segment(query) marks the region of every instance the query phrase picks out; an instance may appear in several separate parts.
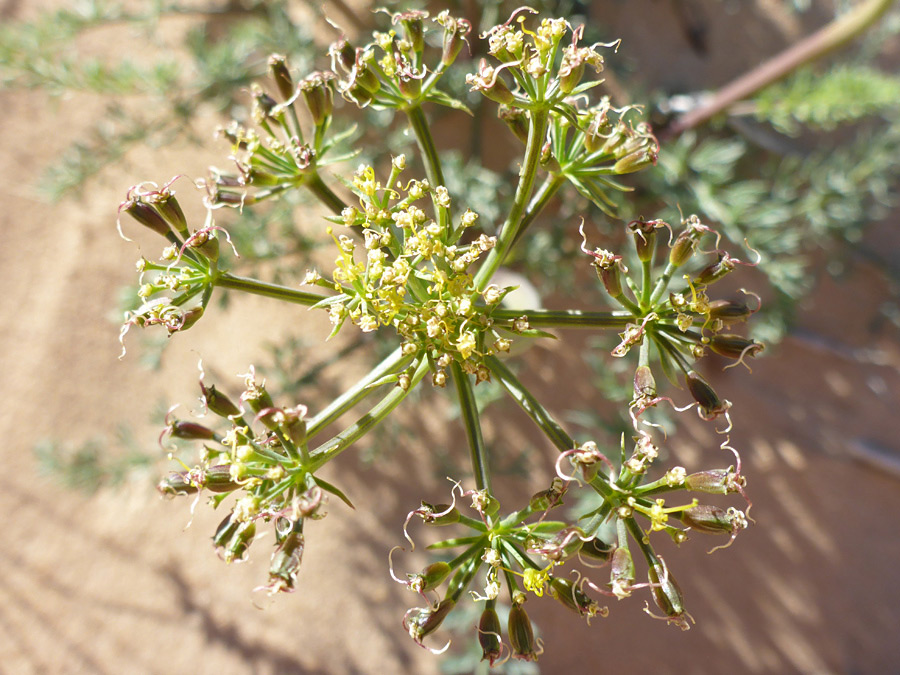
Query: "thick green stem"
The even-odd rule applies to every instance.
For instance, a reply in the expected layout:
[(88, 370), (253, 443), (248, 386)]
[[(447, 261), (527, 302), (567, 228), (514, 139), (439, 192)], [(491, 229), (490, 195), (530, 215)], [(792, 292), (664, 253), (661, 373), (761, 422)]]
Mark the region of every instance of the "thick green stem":
[(308, 424), (307, 433), (308, 438), (312, 438), (320, 432), (327, 426), (376, 390), (376, 387), (370, 387), (371, 384), (386, 376), (400, 371), (412, 360), (414, 356), (404, 356), (399, 347), (387, 357), (356, 384), (334, 400), (325, 408), (312, 418)]
[(296, 290), (285, 286), (263, 282), (258, 280), (234, 275), (224, 272), (217, 276), (213, 285), (228, 289), (241, 291), (307, 306), (311, 306), (327, 298), (327, 296)]
[(513, 204), (499, 235), (496, 246), (492, 249), (476, 274), (474, 282), (478, 291), (483, 291), (489, 283), (491, 278), (503, 261), (511, 248), (521, 227), (523, 215), (534, 185), (548, 122), (548, 114), (546, 110), (533, 110), (531, 114), (531, 121), (525, 155), (520, 172), (520, 176)]
[(628, 323), (634, 321), (632, 313), (619, 311), (607, 312), (588, 312), (577, 310), (516, 310), (500, 309), (493, 312), (491, 316), (495, 322), (513, 321), (521, 317), (527, 318), (530, 327), (571, 328), (596, 328), (620, 330), (625, 328)]
[(384, 420), (406, 397), (422, 379), (429, 370), (429, 365), (427, 359), (421, 358), (406, 390), (397, 386), (368, 412), (352, 425), (313, 450), (311, 454), (312, 462), (308, 469), (312, 473), (345, 450)]
[(327, 207), (336, 215), (340, 215), (343, 209), (347, 206), (345, 202), (325, 184), (317, 172), (313, 172), (307, 179), (305, 183), (306, 187)]
[(426, 119), (419, 104), (406, 109), (407, 117), (413, 129), (425, 165), (426, 175), (433, 188), (440, 185), (445, 185), (444, 178), (439, 157)]
[(458, 362), (453, 361), (451, 368), (469, 444), (471, 460), (477, 489), (486, 491), (490, 496), (492, 493), (491, 481), (487, 453), (482, 434), (477, 404), (469, 377), (462, 369)]
[(557, 448), (562, 452), (576, 448), (577, 444), (562, 428), (550, 414), (499, 359), (489, 355), (484, 361), (493, 374), (512, 397), (532, 419)]

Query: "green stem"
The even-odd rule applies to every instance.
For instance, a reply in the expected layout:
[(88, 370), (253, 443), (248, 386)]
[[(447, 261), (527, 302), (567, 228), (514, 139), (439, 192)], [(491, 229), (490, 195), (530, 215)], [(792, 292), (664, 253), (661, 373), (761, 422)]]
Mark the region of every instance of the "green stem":
[(485, 447), (480, 424), (478, 409), (470, 379), (461, 367), (457, 361), (453, 361), (451, 367), (454, 383), (458, 394), (462, 417), (464, 422), (470, 449), (470, 455), (477, 489), (492, 494), (491, 480), (486, 447)]
[(642, 312), (647, 312), (650, 308), (650, 302), (652, 295), (652, 280), (651, 276), (652, 270), (652, 261), (642, 261), (642, 277), (641, 296), (639, 302)]
[(619, 311), (607, 312), (588, 312), (577, 310), (516, 310), (500, 309), (494, 311), (491, 315), (495, 322), (512, 321), (521, 317), (527, 318), (530, 327), (585, 328), (624, 329), (628, 323), (634, 320), (633, 314), (626, 312)]
[(496, 245), (490, 252), (475, 276), (474, 282), (476, 289), (480, 292), (486, 288), (497, 269), (502, 263), (516, 238), (523, 221), (522, 217), (533, 188), (538, 168), (540, 155), (546, 132), (548, 120), (548, 112), (543, 110), (532, 110), (525, 155), (520, 172), (520, 176), (513, 203), (508, 216), (501, 230)]
[(550, 174), (545, 180), (538, 189), (531, 201), (528, 205), (524, 214), (519, 228), (512, 243), (514, 247), (521, 238), (526, 230), (543, 210), (565, 181), (565, 177), (558, 174)]
[(307, 306), (311, 306), (327, 298), (327, 296), (297, 290), (284, 286), (264, 282), (254, 279), (238, 276), (223, 272), (215, 278), (213, 285), (228, 289), (241, 291)]
[(577, 444), (562, 428), (550, 414), (498, 358), (491, 356), (485, 357), (485, 363), (509, 394), (532, 419), (557, 448), (562, 452), (576, 448)]
[(433, 188), (445, 183), (440, 161), (428, 124), (420, 105), (414, 105), (405, 110), (408, 119), (413, 129), (425, 165), (426, 175)]
[(327, 207), (338, 216), (347, 205), (343, 200), (326, 185), (317, 172), (314, 172), (307, 177), (305, 184), (308, 189)]
[(404, 356), (399, 347), (387, 357), (356, 384), (334, 400), (325, 408), (312, 418), (308, 424), (307, 433), (308, 438), (312, 438), (320, 432), (327, 426), (377, 389), (369, 385), (386, 376), (402, 369), (412, 360), (413, 356)]
[(313, 450), (311, 454), (312, 462), (308, 468), (309, 472), (314, 472), (319, 468), (345, 450), (384, 420), (406, 397), (422, 379), (429, 370), (429, 365), (427, 359), (421, 358), (406, 390), (396, 387), (355, 423)]
[(666, 266), (662, 274), (659, 278), (651, 296), (649, 304), (651, 307), (658, 303), (663, 294), (667, 288), (672, 275), (679, 267), (669, 262)]

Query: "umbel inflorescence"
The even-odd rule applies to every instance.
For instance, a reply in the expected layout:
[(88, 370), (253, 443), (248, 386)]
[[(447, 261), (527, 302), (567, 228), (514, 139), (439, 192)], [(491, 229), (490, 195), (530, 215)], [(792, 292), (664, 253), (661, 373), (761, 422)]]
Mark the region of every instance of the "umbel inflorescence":
[[(273, 93), (253, 87), (253, 126), (232, 124), (220, 132), (231, 143), (233, 171), (214, 170), (196, 184), (204, 191), (208, 217), (200, 227), (189, 226), (169, 184), (141, 184), (131, 189), (119, 209), (168, 240), (158, 260), (139, 260), (141, 307), (127, 314), (122, 331), (159, 324), (174, 335), (200, 320), (215, 292), (248, 292), (326, 313), (334, 329), (382, 334), (396, 349), (355, 385), (314, 414), (303, 404), (276, 402), (252, 367), (244, 375), (241, 396), (232, 399), (200, 379), (205, 420), (169, 420), (165, 436), (199, 442), (200, 460), (163, 478), (158, 488), (164, 495), (208, 495), (213, 506), (228, 510), (212, 540), (226, 562), (242, 560), (264, 527), (274, 531), (267, 591), (295, 591), (309, 521), (321, 518), (329, 495), (350, 503), (340, 488), (318, 476), (322, 467), (378, 425), (425, 379), (457, 397), (468, 441), (472, 475), (457, 477), (444, 504), (423, 503), (412, 509), (402, 531), (410, 543), (418, 526), (447, 528), (448, 538), (429, 547), (439, 557), (422, 571), (393, 577), (420, 597), (402, 620), (411, 637), (421, 645), (461, 602), (480, 603), (482, 616), (475, 634), (489, 663), (508, 657), (533, 661), (541, 652), (525, 607), (529, 598), (551, 596), (587, 620), (610, 613), (600, 601), (645, 593), (657, 608), (648, 612), (686, 630), (692, 621), (671, 567), (653, 548), (661, 533), (681, 544), (694, 532), (719, 535), (730, 543), (748, 524), (740, 456), (728, 443), (731, 404), (716, 393), (694, 365), (711, 350), (741, 363), (763, 346), (731, 331), (757, 310), (757, 300), (712, 297), (714, 285), (744, 262), (723, 250), (721, 238), (695, 215), (673, 225), (658, 219), (628, 222), (631, 253), (606, 250), (581, 226), (583, 260), (597, 271), (597, 297), (579, 299), (579, 308), (563, 311), (506, 309), (503, 298), (511, 289), (491, 281), (512, 250), (563, 186), (570, 183), (595, 208), (611, 214), (610, 190), (622, 189), (614, 177), (652, 166), (660, 147), (636, 109), (615, 109), (607, 98), (590, 99), (612, 45), (582, 45), (582, 31), (561, 19), (539, 19), (526, 7), (481, 36), (490, 55), (466, 78), (470, 89), (499, 104), (499, 116), (524, 145), (515, 195), (502, 220), (481, 232), (478, 215), (449, 193), (424, 110), (433, 105), (467, 110), (438, 86), (471, 36), (469, 23), (443, 12), (432, 20), (418, 10), (391, 15), (391, 28), (360, 48), (341, 38), (330, 49), (331, 70), (296, 80), (282, 56), (270, 57)], [(631, 437), (602, 450), (595, 438), (574, 439), (507, 365), (511, 343), (544, 338), (544, 328), (573, 328), (618, 332), (620, 339), (610, 356), (634, 362), (633, 398), (622, 402), (633, 425)], [(219, 248), (227, 233), (212, 217), (219, 208), (249, 209), (261, 201), (297, 189), (309, 191), (332, 212), (320, 235), (333, 244), (333, 267), (297, 270), (296, 284), (285, 286), (234, 275)], [(560, 454), (543, 491), (501, 506), (492, 489), (491, 448), (484, 442), (473, 386), (494, 380), (521, 406)], [(345, 133), (331, 131), (336, 94), (351, 105), (392, 110), (407, 122), (418, 143), (419, 162), (398, 154), (384, 169), (365, 165), (343, 178), (325, 171)], [(721, 434), (715, 468), (692, 473), (659, 462), (666, 431), (646, 421), (646, 410), (663, 405), (682, 412), (692, 407)], [(581, 490), (597, 495), (587, 513), (562, 507), (564, 496)], [(360, 407), (359, 419), (329, 438), (322, 433), (344, 413)], [(671, 398), (656, 388), (660, 372), (676, 386)], [(437, 26), (440, 47), (430, 48), (425, 32)], [(604, 298), (615, 311), (586, 309)], [(737, 492), (737, 504), (708, 501)], [(672, 397), (693, 400), (680, 407)]]

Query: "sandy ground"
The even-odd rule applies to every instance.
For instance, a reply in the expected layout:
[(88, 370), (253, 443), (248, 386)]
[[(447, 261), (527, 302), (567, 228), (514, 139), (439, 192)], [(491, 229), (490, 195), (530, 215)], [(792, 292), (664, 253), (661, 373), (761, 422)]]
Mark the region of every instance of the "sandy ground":
[[(144, 178), (166, 179), (176, 170), (200, 176), (219, 151), (142, 151), (129, 156), (130, 168), (91, 183), (81, 199), (50, 206), (35, 196), (35, 187), (49, 161), (88, 126), (103, 102), (84, 94), (52, 102), (41, 92), (0, 91), (0, 362), (5, 382), (0, 424), (10, 435), (0, 449), (4, 477), (0, 508), (0, 673), (436, 673), (437, 662), (403, 635), (399, 620), (411, 597), (386, 576), (386, 551), (399, 540), (401, 520), (419, 497), (438, 499), (445, 489), (428, 463), (415, 462), (422, 447), (401, 447), (373, 465), (341, 460), (341, 482), (357, 503), (355, 513), (338, 505), (309, 534), (298, 592), (260, 611), (249, 592), (265, 577), (265, 555), (242, 566), (225, 567), (214, 555), (207, 539), (220, 516), (200, 507), (188, 531), (188, 503), (161, 501), (152, 489), (153, 475), (137, 472), (126, 485), (85, 497), (39, 474), (32, 447), (49, 436), (77, 443), (103, 435), (111, 440), (119, 420), (134, 425), (138, 439), (153, 448), (156, 433), (145, 422), (158, 399), (189, 404), (195, 400), (197, 353), (226, 376), (246, 370), (261, 342), (288, 335), (298, 321), (323, 336), (328, 327), (291, 310), (274, 316), (268, 301), (239, 299), (230, 310), (202, 322), (165, 352), (163, 375), (140, 369), (135, 355), (118, 362), (117, 328), (110, 318), (121, 286), (131, 282), (138, 249), (115, 236), (115, 207), (130, 184)], [(797, 332), (755, 366), (752, 377), (736, 369), (710, 376), (735, 406), (734, 444), (743, 450), (757, 522), (731, 548), (708, 557), (705, 539), (668, 553), (698, 625), (687, 634), (643, 616), (635, 600), (612, 607), (613, 616), (588, 627), (551, 602), (529, 604), (547, 642), (544, 672), (769, 673), (885, 673), (900, 670), (900, 573), (900, 539), (893, 515), (900, 512), (896, 401), (900, 400), (900, 345), (893, 327), (876, 319), (882, 303), (897, 303), (881, 273), (861, 262), (838, 281), (821, 272), (816, 292), (802, 307)], [(577, 350), (532, 351), (529, 380), (547, 387), (582, 368)], [(708, 428), (690, 421), (669, 450), (688, 469), (709, 465), (714, 441)], [(868, 241), (890, 260), (900, 249), (897, 214), (871, 231)], [(552, 401), (559, 411), (595, 395), (576, 386)], [(456, 444), (459, 431), (435, 418), (436, 443)], [(546, 476), (554, 457), (543, 445), (529, 460)], [(727, 40), (714, 39), (711, 58), (729, 53)], [(34, 7), (9, 2), (10, 17), (27, 15)], [(629, 10), (621, 2), (615, 20), (627, 31)], [(748, 38), (769, 39), (765, 29), (754, 22)], [(429, 494), (409, 491), (410, 471)], [(678, 52), (680, 71), (691, 72), (690, 58)], [(527, 427), (513, 411), (509, 428)]]

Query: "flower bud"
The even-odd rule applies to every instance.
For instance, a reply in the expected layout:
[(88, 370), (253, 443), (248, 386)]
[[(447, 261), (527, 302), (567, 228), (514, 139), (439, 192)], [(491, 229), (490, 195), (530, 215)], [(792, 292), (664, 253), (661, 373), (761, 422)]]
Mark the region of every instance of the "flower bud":
[(241, 415), (240, 409), (225, 395), (217, 391), (215, 385), (207, 387), (200, 381), (200, 385), (206, 407), (212, 412), (217, 415), (224, 418), (237, 417)]
[(491, 601), (485, 608), (482, 613), (479, 621), (478, 634), (479, 643), (483, 652), (482, 660), (488, 660), (490, 665), (493, 666), (495, 661), (500, 657), (502, 651), (501, 636), (501, 627), (499, 617)]
[(276, 54), (272, 54), (268, 60), (269, 73), (275, 82), (283, 101), (289, 100), (294, 94), (294, 87), (293, 80), (286, 62), (286, 58), (282, 55)]
[(531, 622), (523, 606), (524, 602), (524, 596), (520, 596), (514, 600), (508, 616), (508, 631), (513, 659), (528, 661), (537, 661), (538, 655), (535, 650), (535, 640)]

